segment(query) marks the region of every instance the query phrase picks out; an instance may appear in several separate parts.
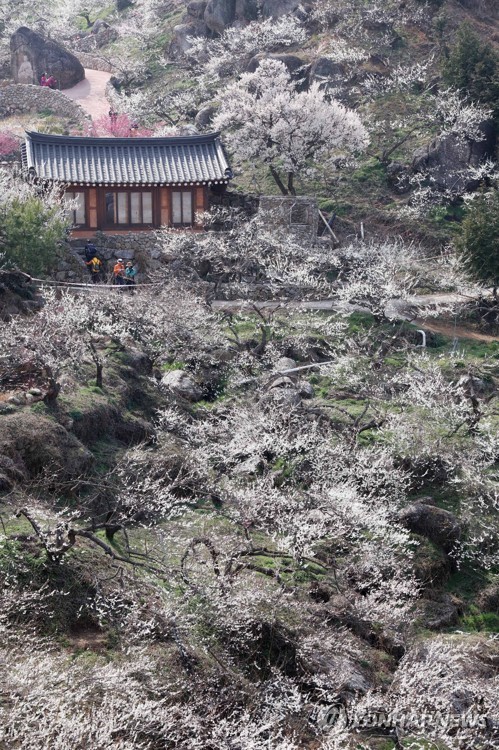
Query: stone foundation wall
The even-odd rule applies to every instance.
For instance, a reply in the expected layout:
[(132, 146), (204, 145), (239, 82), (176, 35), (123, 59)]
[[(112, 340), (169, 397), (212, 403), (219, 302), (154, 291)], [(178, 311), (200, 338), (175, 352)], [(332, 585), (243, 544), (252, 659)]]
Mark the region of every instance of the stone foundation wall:
[(8, 117), (13, 115), (46, 110), (52, 111), (55, 115), (67, 118), (76, 125), (85, 126), (91, 124), (91, 118), (85, 112), (81, 106), (61, 92), (44, 87), (27, 84), (10, 84), (0, 89), (0, 117)]
[(260, 196), (259, 213), (270, 226), (279, 227), (282, 231), (292, 235), (295, 240), (305, 244), (314, 244), (317, 240), (319, 216), (317, 203), (316, 199), (308, 196)]
[[(133, 232), (113, 235), (98, 232), (88, 239), (94, 243), (97, 249), (97, 255), (103, 261), (105, 273), (111, 279), (112, 269), (118, 258), (122, 258), (125, 262), (131, 260), (134, 264), (138, 271), (137, 281), (145, 280), (149, 271), (156, 269), (160, 266), (161, 249), (156, 232)], [(82, 276), (85, 281), (88, 274), (84, 261), (84, 249), (87, 238), (72, 238), (70, 242), (72, 253), (82, 269)], [(71, 274), (74, 270), (74, 264), (70, 269), (61, 269), (55, 277), (62, 280), (75, 280), (74, 276), (70, 275), (66, 278), (62, 279), (62, 274), (65, 270)]]

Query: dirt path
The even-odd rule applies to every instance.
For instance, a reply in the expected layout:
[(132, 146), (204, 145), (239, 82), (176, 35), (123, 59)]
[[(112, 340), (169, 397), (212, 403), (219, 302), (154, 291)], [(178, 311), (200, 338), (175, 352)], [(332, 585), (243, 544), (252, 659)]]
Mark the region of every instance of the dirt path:
[(64, 90), (63, 93), (70, 98), (78, 102), (87, 113), (94, 119), (108, 114), (110, 106), (105, 94), (107, 83), (111, 77), (111, 73), (95, 70), (85, 69), (85, 79), (69, 89)]
[(441, 322), (437, 320), (431, 320), (418, 318), (412, 321), (414, 325), (418, 325), (423, 329), (436, 333), (440, 333), (450, 338), (464, 339), (482, 341), (487, 343), (498, 342), (499, 338), (477, 332), (462, 326), (454, 326), (453, 324)]
[[(442, 334), (450, 338), (454, 338), (481, 341), (488, 343), (499, 341), (499, 337), (477, 332), (464, 326), (459, 326), (433, 318), (413, 317), (414, 311), (419, 308), (421, 312), (424, 307), (430, 307), (436, 304), (450, 304), (469, 300), (472, 295), (446, 294), (415, 296), (408, 301), (392, 300), (387, 307), (391, 313), (388, 317), (405, 319), (424, 330)], [(346, 314), (360, 310), (360, 308), (346, 304), (339, 304), (332, 300), (309, 301), (303, 302), (276, 302), (270, 301), (254, 303), (242, 300), (226, 301), (217, 300), (212, 302), (212, 307), (217, 310), (229, 312), (249, 312), (256, 307), (261, 311), (277, 309), (281, 306), (285, 309), (320, 310), (329, 310)]]

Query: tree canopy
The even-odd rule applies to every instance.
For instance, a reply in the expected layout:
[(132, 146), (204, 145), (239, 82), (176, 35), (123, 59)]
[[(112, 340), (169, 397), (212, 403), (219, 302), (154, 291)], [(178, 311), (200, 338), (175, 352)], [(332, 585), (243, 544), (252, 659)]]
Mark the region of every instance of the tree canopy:
[(8, 183), (6, 178), (3, 195), (0, 199), (0, 250), (4, 263), (35, 276), (45, 274), (54, 267), (58, 257), (59, 244), (66, 238), (66, 230), (69, 224), (63, 205), (59, 202), (54, 191), (38, 195), (31, 186), (25, 183)]
[(455, 45), (450, 51), (443, 70), (444, 79), (452, 86), (469, 95), (472, 100), (486, 104), (493, 108), (495, 117), (499, 117), (499, 58), (490, 44), (483, 42), (471, 30), (466, 24), (459, 29)]
[(334, 100), (328, 101), (317, 84), (312, 84), (307, 91), (298, 91), (295, 83), (283, 62), (270, 59), (261, 61), (255, 72), (242, 74), (238, 81), (227, 87), (220, 97), (221, 105), (220, 111), (214, 121), (214, 127), (225, 130), (228, 144), (240, 160), (257, 160), (266, 163), (282, 194), (295, 194), (294, 178), (299, 173), (317, 166), (318, 161), (332, 163), (333, 157), (363, 149), (367, 145), (368, 135), (358, 115)]

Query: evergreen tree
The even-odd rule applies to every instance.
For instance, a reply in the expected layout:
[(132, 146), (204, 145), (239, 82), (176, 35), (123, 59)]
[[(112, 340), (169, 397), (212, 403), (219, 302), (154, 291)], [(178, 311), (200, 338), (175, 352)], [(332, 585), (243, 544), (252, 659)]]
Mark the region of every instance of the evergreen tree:
[(46, 274), (55, 266), (58, 258), (58, 249), (66, 233), (67, 223), (64, 219), (58, 206), (46, 205), (38, 196), (33, 195), (23, 198), (17, 197), (0, 207), (0, 250), (8, 266), (16, 267), (25, 272), (35, 276)]
[(471, 100), (485, 104), (492, 108), (495, 119), (499, 118), (499, 57), (490, 44), (482, 42), (465, 23), (458, 31), (456, 43), (450, 52), (444, 66), (443, 75), (446, 82), (469, 96)]
[(483, 193), (474, 201), (468, 214), (462, 223), (461, 234), (457, 242), (457, 250), (465, 268), (474, 280), (485, 286), (492, 286), (495, 299), (497, 295), (497, 288), (499, 284), (499, 191), (496, 190), (492, 193)]

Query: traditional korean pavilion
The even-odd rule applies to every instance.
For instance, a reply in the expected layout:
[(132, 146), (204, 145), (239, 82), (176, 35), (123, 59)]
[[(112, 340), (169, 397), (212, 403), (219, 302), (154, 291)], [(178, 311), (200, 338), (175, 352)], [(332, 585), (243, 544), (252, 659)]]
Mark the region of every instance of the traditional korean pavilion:
[(53, 135), (27, 131), (22, 151), (23, 167), (33, 180), (56, 182), (64, 186), (66, 196), (76, 201), (73, 217), (75, 233), (83, 235), (99, 230), (109, 233), (137, 231), (163, 226), (183, 228), (197, 228), (196, 216), (209, 207), (210, 193), (219, 195), (224, 192), (232, 174), (218, 133), (178, 137), (142, 138), (102, 138)]

